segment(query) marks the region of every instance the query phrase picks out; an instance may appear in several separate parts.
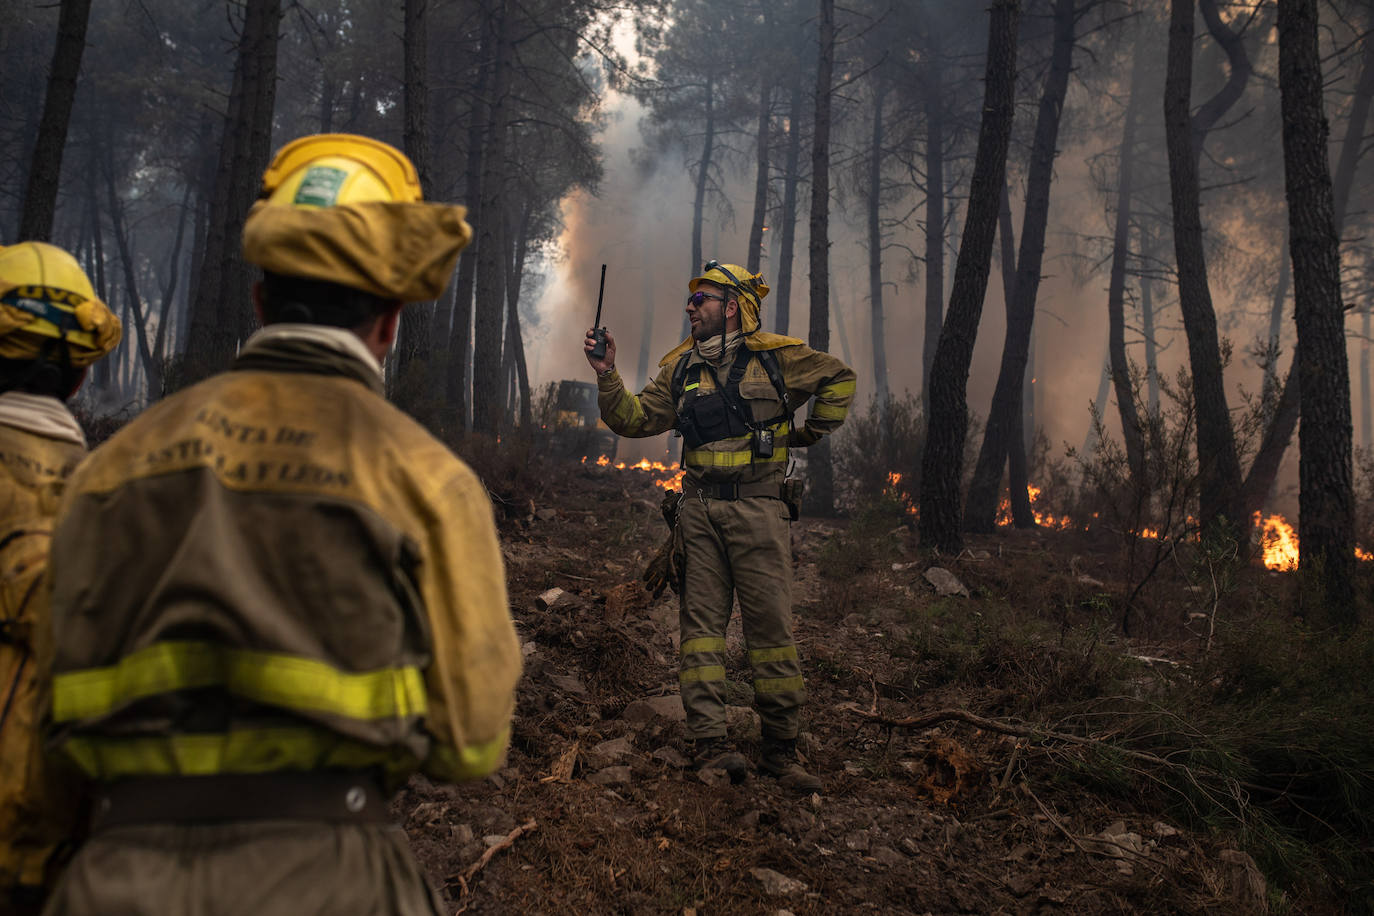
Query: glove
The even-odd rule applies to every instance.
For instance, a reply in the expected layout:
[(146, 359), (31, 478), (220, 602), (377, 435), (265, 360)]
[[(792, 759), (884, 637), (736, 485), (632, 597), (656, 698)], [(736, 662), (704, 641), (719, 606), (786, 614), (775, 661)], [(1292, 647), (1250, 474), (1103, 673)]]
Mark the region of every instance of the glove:
[(681, 594), (685, 586), (685, 550), (680, 534), (680, 529), (673, 529), (656, 554), (648, 563), (642, 578), (647, 589), (653, 592), (653, 598), (658, 599), (666, 586), (670, 586), (675, 594)]
[(676, 595), (681, 592), (681, 565), (680, 556), (675, 549), (676, 532), (670, 532), (661, 547), (648, 563), (642, 577), (646, 589), (652, 592), (654, 599), (658, 599), (666, 587), (671, 586)]

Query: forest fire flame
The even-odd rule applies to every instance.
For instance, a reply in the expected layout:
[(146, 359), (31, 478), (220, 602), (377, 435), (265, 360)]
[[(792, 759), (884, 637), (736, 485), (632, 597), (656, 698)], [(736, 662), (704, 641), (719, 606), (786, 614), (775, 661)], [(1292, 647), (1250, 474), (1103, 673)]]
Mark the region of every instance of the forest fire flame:
[(1267, 569), (1278, 571), (1290, 571), (1297, 568), (1299, 559), (1299, 544), (1297, 534), (1292, 525), (1280, 515), (1274, 514), (1265, 518), (1257, 511), (1253, 517), (1254, 527), (1261, 529), (1260, 542), (1263, 563)]
[[(1299, 560), (1299, 540), (1295, 527), (1283, 516), (1275, 513), (1266, 517), (1256, 511), (1252, 521), (1258, 531), (1262, 562), (1267, 569), (1274, 571), (1292, 571), (1297, 569)], [(637, 471), (654, 473), (653, 486), (666, 490), (680, 489), (685, 473), (676, 462), (666, 464), (645, 458), (630, 464), (623, 461), (613, 463), (608, 456), (601, 455), (593, 463), (600, 467), (608, 467), (621, 471)], [(1037, 509), (1035, 505), (1042, 492), (1040, 487), (1029, 483), (1027, 491), (1036, 525), (1054, 530), (1066, 530), (1078, 526), (1069, 515), (1058, 515)], [(886, 493), (903, 501), (907, 515), (918, 515), (918, 508), (901, 486), (904, 475), (896, 471), (887, 473)], [(1013, 524), (1009, 499), (1005, 495), (998, 506), (996, 524), (1005, 527)], [(1160, 530), (1146, 527), (1137, 532), (1138, 538), (1156, 540), (1163, 536)], [(1374, 561), (1374, 553), (1357, 545), (1353, 550), (1357, 559), (1364, 562)]]
[[(621, 461), (613, 464), (608, 456), (602, 454), (593, 462), (600, 467), (611, 467), (618, 470), (642, 471), (668, 475), (664, 477), (657, 477), (651, 482), (657, 487), (665, 490), (680, 489), (686, 470), (681, 468), (677, 462), (666, 464), (656, 461), (651, 462), (646, 457), (631, 465)], [(587, 459), (583, 456), (582, 463), (587, 463)]]
[[(1033, 518), (1038, 526), (1056, 530), (1065, 530), (1075, 526), (1074, 521), (1067, 515), (1057, 515), (1037, 509), (1035, 505), (1041, 493), (1041, 488), (1033, 484), (1027, 484), (1027, 493), (1031, 508)], [(1013, 521), (1009, 496), (1004, 496), (998, 506), (996, 520), (996, 524), (1003, 527), (1012, 525)]]

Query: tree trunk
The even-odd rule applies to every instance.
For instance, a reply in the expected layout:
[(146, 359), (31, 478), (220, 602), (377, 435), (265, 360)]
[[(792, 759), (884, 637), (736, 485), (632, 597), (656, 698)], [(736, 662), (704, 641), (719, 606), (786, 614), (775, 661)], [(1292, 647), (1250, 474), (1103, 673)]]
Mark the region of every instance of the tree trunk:
[(501, 338), (505, 309), (503, 254), (500, 213), (505, 189), (506, 139), (512, 69), (510, 32), (512, 12), (502, 3), (495, 13), (495, 51), (493, 61), (492, 98), (484, 151), (480, 211), (487, 216), (477, 225), (476, 283), (474, 325), (472, 397), (473, 431), (495, 436), (500, 419), (501, 391)]
[(803, 99), (801, 77), (799, 72), (794, 78), (789, 109), (788, 136), (784, 175), (784, 191), (780, 221), (781, 240), (777, 272), (777, 285), (775, 331), (787, 336), (790, 322), (790, 305), (795, 246), (795, 236), (800, 160), (802, 103)]
[(769, 170), (769, 153), (772, 89), (771, 75), (766, 75), (761, 79), (757, 134), (755, 195), (747, 255), (747, 268), (752, 274), (760, 270), (762, 247), (768, 200)]
[[(829, 202), (829, 145), (834, 44), (834, 0), (820, 0), (818, 30), (819, 42), (812, 155), (812, 188), (809, 249), (810, 286), (809, 345), (815, 350), (824, 352), (829, 350), (829, 247), (828, 224)], [(834, 485), (829, 440), (825, 439), (808, 448), (807, 493), (810, 514), (829, 516), (834, 513)]]
[[(1270, 318), (1267, 342), (1269, 358), (1269, 362), (1265, 369), (1262, 392), (1262, 402), (1268, 406), (1275, 398), (1280, 383), (1277, 362), (1280, 351), (1284, 311), (1290, 283), (1289, 232), (1285, 224), (1283, 242), (1279, 258), (1279, 275), (1271, 301)], [(1265, 417), (1266, 426), (1273, 422), (1273, 411), (1268, 411)]]
[(1362, 447), (1367, 451), (1374, 447), (1374, 420), (1371, 402), (1370, 341), (1371, 329), (1370, 304), (1366, 298), (1361, 309), (1361, 321), (1360, 354), (1359, 358)]
[(1094, 418), (1087, 432), (1082, 452), (1086, 456), (1091, 455), (1097, 447), (1098, 441), (1099, 424), (1105, 413), (1105, 408), (1111, 383), (1112, 374), (1109, 354), (1108, 358), (1103, 360), (1099, 383), (1095, 396), (1090, 403), (1090, 410)]
[(1328, 127), (1323, 111), (1322, 78), (1318, 41), (1318, 14), (1315, 0), (1286, 0), (1278, 8), (1279, 64), (1286, 199), (1288, 204), (1298, 348), (1298, 375), (1303, 404), (1299, 438), (1300, 460), (1299, 568), (1321, 585), (1319, 606), (1333, 624), (1350, 627), (1358, 620), (1354, 595), (1352, 444), (1349, 378), (1340, 285), (1340, 259), (1337, 215), (1327, 163)]
[(533, 207), (527, 198), (522, 207), (520, 225), (514, 241), (509, 273), (506, 280), (507, 296), (507, 324), (506, 349), (512, 364), (520, 402), (519, 423), (522, 429), (528, 432), (532, 429), (532, 412), (530, 384), (518, 308), (524, 268), (527, 255)]
[[(1296, 351), (1285, 379), (1285, 387), (1245, 481), (1243, 492), (1247, 515), (1260, 510), (1273, 489), (1282, 458), (1297, 427), (1301, 406), (1297, 383), (1298, 355)], [(1371, 98), (1374, 94), (1374, 44), (1366, 36), (1361, 71), (1342, 142), (1342, 149), (1333, 180), (1334, 214), (1338, 235), (1342, 228), (1364, 139)], [(1365, 414), (1364, 436), (1369, 437), (1368, 306), (1364, 309), (1361, 360), (1362, 410)], [(1289, 259), (1285, 251), (1280, 284), (1286, 290)], [(1286, 246), (1291, 249), (1291, 226)], [(1274, 334), (1271, 312), (1271, 341)], [(1276, 301), (1275, 308), (1282, 309), (1282, 303)], [(1290, 393), (1287, 389), (1290, 384), (1295, 389)]]
[(1147, 391), (1146, 398), (1147, 413), (1152, 417), (1159, 413), (1159, 394), (1157, 345), (1155, 337), (1153, 299), (1154, 280), (1147, 276), (1141, 276), (1140, 281), (1142, 330), (1145, 352), (1145, 370)]
[[(404, 0), (403, 75), (403, 103), (404, 113), (403, 144), (406, 155), (416, 167), (422, 191), (427, 200), (432, 196), (433, 188), (429, 156), (428, 129), (428, 0)], [(402, 320), (396, 358), (395, 379), (406, 379), (414, 370), (415, 364), (425, 358), (433, 349), (432, 339), (435, 307), (433, 302), (407, 304)], [(400, 405), (414, 413), (423, 385), (403, 386), (405, 402)]]
[[(1027, 195), (1017, 267), (1017, 277), (999, 374), (981, 448), (969, 492), (965, 523), (969, 531), (993, 531), (1003, 469), (1011, 447), (1024, 448), (1024, 439), (1019, 432), (1023, 398), (1022, 392), (1043, 256), (1058, 131), (1071, 67), (1075, 20), (1075, 0), (1056, 0), (1054, 11), (1054, 42), (1051, 62), (1040, 102), (1027, 180)], [(1020, 517), (1033, 526), (1025, 487), (1020, 493), (1010, 492), (1011, 503), (1022, 502)]]
[[(693, 206), (691, 265), (689, 269), (689, 277), (697, 276), (704, 263), (702, 235), (703, 231), (705, 198), (709, 182), (709, 171), (713, 153), (715, 125), (714, 98), (714, 78), (708, 75), (705, 88), (705, 120), (702, 152), (697, 168)], [(682, 322), (683, 338), (689, 337), (691, 332), (690, 321), (684, 312)]]
[[(1017, 415), (1010, 433), (1012, 438), (1008, 464), (1009, 488), (1011, 493), (1027, 492), (1026, 500), (1011, 500), (1013, 522), (1017, 528), (1031, 528), (1036, 524), (1030, 507), (1028, 493), (1027, 443), (1026, 424), (1034, 430), (1034, 391), (1030, 388), (1023, 399), (1023, 405), (1031, 406), (1029, 422), (1024, 411)], [(1003, 283), (1004, 305), (1008, 315), (1015, 299), (1016, 269), (1014, 234), (1010, 205), (1010, 193), (1007, 183), (1003, 180), (998, 219), (998, 233), (1000, 241), (1001, 273)], [(1033, 371), (1032, 367), (1028, 364), (1025, 376), (1030, 377)], [(1032, 338), (1030, 354), (1033, 361), (1034, 342)]]
[(1225, 391), (1220, 351), (1203, 247), (1198, 172), (1198, 136), (1204, 109), (1210, 118), (1216, 106), (1205, 105), (1191, 125), (1189, 117), (1194, 23), (1194, 0), (1173, 0), (1164, 99), (1164, 109), (1180, 302), (1188, 343), (1198, 429), (1197, 436), (1201, 522), (1204, 527), (1222, 516), (1233, 525), (1241, 523), (1243, 513), (1240, 471)]
[(931, 375), (943, 321), (944, 296), (945, 194), (943, 173), (944, 139), (944, 100), (941, 80), (942, 68), (940, 35), (933, 23), (929, 30), (929, 45), (924, 73), (924, 108), (926, 120), (925, 168), (926, 174), (925, 253), (925, 302), (922, 374), (922, 397), (924, 414), (928, 419), (931, 414)]
[(968, 211), (955, 270), (954, 285), (929, 376), (930, 398), (926, 443), (922, 459), (919, 526), (921, 543), (927, 548), (955, 554), (962, 548), (960, 497), (964, 442), (967, 429), (966, 385), (984, 299), (996, 231), (1015, 101), (1016, 52), (1019, 0), (994, 0), (991, 10), (981, 126), (970, 189)]
[(260, 187), (261, 176), (270, 156), (272, 119), (275, 95), (278, 30), (281, 17), (281, 0), (246, 0), (244, 25), (223, 134), (214, 192), (208, 217), (206, 246), (193, 308), (187, 354), (187, 378), (192, 381), (222, 369), (235, 354), (238, 343), (252, 326), (248, 271), (242, 257), (240, 238), (245, 217)]
[(85, 42), (91, 0), (61, 0), (57, 34), (40, 123), (34, 147), (19, 224), (19, 241), (47, 241), (51, 239), (63, 156)]
[(883, 244), (881, 226), (883, 131), (883, 109), (888, 90), (885, 82), (875, 86), (869, 170), (868, 219), (869, 255), (868, 259), (871, 314), (871, 332), (876, 399), (885, 417), (889, 399), (888, 372), (885, 350), (885, 340), (882, 265)]
[(1134, 487), (1139, 490), (1147, 486), (1144, 462), (1143, 426), (1139, 414), (1126, 352), (1124, 306), (1126, 270), (1129, 253), (1136, 123), (1147, 58), (1143, 45), (1138, 42), (1133, 62), (1130, 95), (1125, 113), (1122, 142), (1119, 155), (1117, 208), (1108, 293), (1109, 337), (1109, 356), (1129, 469)]
[[(165, 365), (170, 330), (173, 324), (181, 321), (174, 301), (179, 280), (185, 229), (192, 208), (190, 204), (193, 190), (189, 181), (184, 190), (172, 249), (169, 255), (167, 280), (163, 283), (161, 312), (152, 355), (160, 367)], [(165, 392), (161, 388), (149, 394), (152, 399), (160, 398)]]
[[(454, 291), (449, 343), (446, 356), (446, 389), (448, 409), (454, 417), (455, 433), (467, 429), (469, 406), (468, 356), (470, 350), (477, 254), (481, 241), (479, 236), (460, 257)], [(465, 169), (465, 197), (468, 207), (468, 222), (479, 227), (485, 222), (481, 205), (484, 164), (485, 136), (489, 121), (489, 106), (487, 94), (491, 85), (495, 59), (495, 40), (491, 22), (487, 20), (483, 27), (482, 47), (469, 114), (467, 155)]]
[(112, 225), (124, 273), (126, 294), (134, 320), (137, 350), (145, 371), (147, 386), (148, 402), (153, 401), (162, 390), (161, 365), (154, 357), (149, 342), (147, 319), (140, 296), (135, 261), (124, 225), (123, 208), (116, 189), (108, 147), (107, 154), (102, 165), (106, 180)]

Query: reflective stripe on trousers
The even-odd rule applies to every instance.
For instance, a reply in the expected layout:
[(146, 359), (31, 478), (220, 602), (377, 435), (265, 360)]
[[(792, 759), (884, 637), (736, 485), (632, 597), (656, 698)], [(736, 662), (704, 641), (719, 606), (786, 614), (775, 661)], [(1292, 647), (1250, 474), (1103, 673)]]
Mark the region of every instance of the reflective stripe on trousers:
[(681, 514), (686, 555), (686, 586), (680, 600), (681, 650), (680, 684), (690, 738), (714, 737), (725, 734), (725, 632), (736, 594), (739, 598), (744, 636), (752, 669), (755, 706), (761, 717), (763, 734), (772, 737), (796, 737), (799, 725), (799, 712), (805, 696), (799, 661), (791, 630), (791, 549), (787, 506), (780, 500), (763, 496), (736, 500), (686, 499)]

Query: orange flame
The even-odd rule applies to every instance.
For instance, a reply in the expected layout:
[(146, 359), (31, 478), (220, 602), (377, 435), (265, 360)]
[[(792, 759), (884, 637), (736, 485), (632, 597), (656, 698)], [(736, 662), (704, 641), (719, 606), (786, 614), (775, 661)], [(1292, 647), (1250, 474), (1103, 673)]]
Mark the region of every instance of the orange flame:
[(616, 470), (641, 471), (669, 475), (665, 477), (657, 477), (652, 482), (654, 486), (664, 489), (680, 489), (685, 475), (685, 469), (681, 469), (678, 463), (665, 464), (659, 461), (651, 461), (646, 458), (641, 458), (638, 462), (631, 464), (621, 461), (612, 464), (608, 456), (602, 455), (596, 459), (596, 464), (601, 467), (611, 467)]
[(1267, 569), (1281, 571), (1290, 571), (1297, 568), (1299, 559), (1299, 543), (1296, 531), (1281, 515), (1274, 514), (1262, 519), (1261, 514), (1257, 512), (1253, 516), (1254, 525), (1261, 529), (1260, 543), (1263, 563)]
[[(1042, 492), (1041, 488), (1033, 484), (1027, 483), (1027, 497), (1031, 504), (1032, 516), (1038, 526), (1058, 530), (1065, 530), (1076, 526), (1074, 522), (1068, 515), (1058, 515), (1037, 509), (1035, 505)], [(995, 521), (997, 525), (1005, 527), (1013, 524), (1011, 508), (1009, 496), (1004, 496), (999, 503)]]

